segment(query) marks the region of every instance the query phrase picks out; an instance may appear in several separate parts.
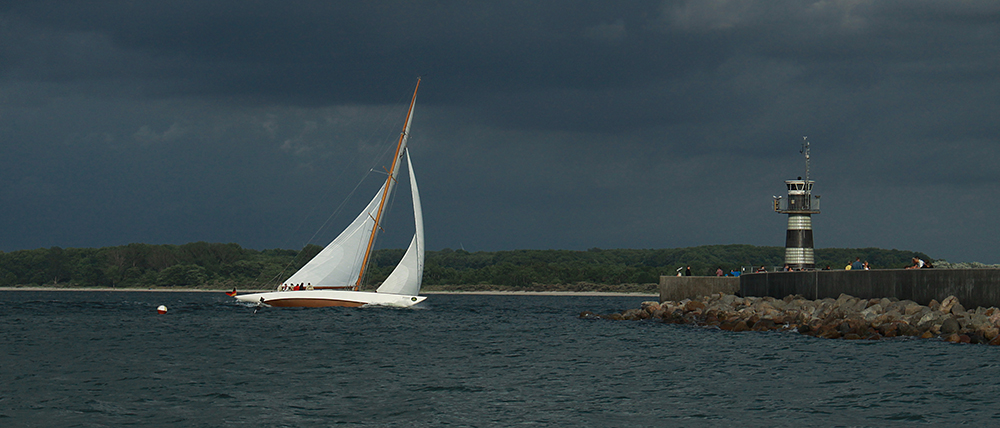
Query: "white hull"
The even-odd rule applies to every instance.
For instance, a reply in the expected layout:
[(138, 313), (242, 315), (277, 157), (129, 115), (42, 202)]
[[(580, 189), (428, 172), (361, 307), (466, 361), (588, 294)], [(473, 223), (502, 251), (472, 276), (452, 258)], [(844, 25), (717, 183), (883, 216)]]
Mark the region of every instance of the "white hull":
[(304, 290), (302, 291), (282, 291), (247, 294), (235, 296), (237, 300), (253, 303), (262, 303), (269, 306), (286, 307), (327, 307), (332, 306), (355, 307), (366, 305), (374, 305), (404, 307), (412, 306), (426, 299), (426, 296), (407, 295), (384, 293), (343, 290)]

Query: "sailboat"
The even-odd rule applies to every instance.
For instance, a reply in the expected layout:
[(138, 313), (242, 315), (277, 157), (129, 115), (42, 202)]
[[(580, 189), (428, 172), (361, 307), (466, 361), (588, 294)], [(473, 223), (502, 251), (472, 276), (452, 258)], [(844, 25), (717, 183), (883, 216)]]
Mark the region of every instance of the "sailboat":
[[(303, 267), (286, 280), (284, 284), (294, 284), (297, 289), (239, 295), (233, 292), (235, 298), (241, 301), (279, 307), (311, 307), (380, 305), (408, 307), (424, 301), (427, 296), (419, 296), (424, 266), (424, 240), (422, 211), (418, 189), (407, 146), (414, 106), (420, 82), (418, 78), (387, 179), (371, 201), (347, 228)], [(367, 270), (386, 204), (395, 186), (401, 164), (405, 160), (408, 169), (415, 225), (414, 235), (402, 259), (382, 284), (374, 291), (358, 291)]]

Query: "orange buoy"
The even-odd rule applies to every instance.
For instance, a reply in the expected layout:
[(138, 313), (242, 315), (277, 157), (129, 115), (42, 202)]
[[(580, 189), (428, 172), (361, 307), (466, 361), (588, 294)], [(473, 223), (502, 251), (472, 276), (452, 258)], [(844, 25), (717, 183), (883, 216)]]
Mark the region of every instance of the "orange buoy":
[(167, 311), (167, 307), (163, 305), (161, 305), (157, 307), (157, 310), (158, 314), (165, 314)]

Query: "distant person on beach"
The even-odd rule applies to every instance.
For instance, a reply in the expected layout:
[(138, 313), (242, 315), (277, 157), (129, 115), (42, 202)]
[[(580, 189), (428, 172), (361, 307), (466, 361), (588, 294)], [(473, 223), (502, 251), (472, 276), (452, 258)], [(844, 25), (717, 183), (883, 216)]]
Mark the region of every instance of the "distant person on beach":
[(763, 264), (761, 267), (756, 270), (756, 273), (762, 273), (767, 272), (766, 268)]
[(864, 261), (863, 264), (863, 269), (866, 270), (871, 270), (868, 262), (866, 261)]
[(716, 272), (716, 276), (720, 276), (718, 277), (724, 276), (724, 271), (719, 267)]
[(854, 270), (863, 270), (864, 268), (863, 264), (858, 256), (855, 261), (851, 263), (851, 269)]
[(831, 270), (831, 266), (829, 265), (826, 266), (826, 267), (821, 270)]
[(690, 266), (687, 266), (685, 270), (684, 276), (690, 276), (692, 275), (691, 268)]
[(785, 264), (783, 270), (784, 271), (788, 272), (792, 271), (791, 267), (787, 264)]

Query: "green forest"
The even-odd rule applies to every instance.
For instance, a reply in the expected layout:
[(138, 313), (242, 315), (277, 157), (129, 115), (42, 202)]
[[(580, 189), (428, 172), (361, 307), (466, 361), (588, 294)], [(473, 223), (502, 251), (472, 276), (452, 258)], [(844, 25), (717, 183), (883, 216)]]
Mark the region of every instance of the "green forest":
[[(478, 252), (446, 249), (426, 252), (423, 289), (429, 291), (519, 290), (532, 291), (654, 291), (660, 275), (675, 275), (678, 268), (690, 266), (694, 275), (714, 275), (718, 267), (728, 272), (751, 266), (772, 269), (783, 264), (784, 248), (743, 245), (710, 245), (673, 249), (649, 249), (525, 250)], [(274, 288), (319, 252), (321, 247), (310, 244), (300, 251), (280, 249), (254, 250), (232, 243), (195, 242), (181, 245), (132, 244), (100, 248), (51, 248), (0, 252), (0, 287), (233, 289), (254, 290)], [(816, 249), (816, 267), (830, 266), (839, 270), (858, 257), (869, 262), (873, 269), (902, 268), (915, 256), (930, 260), (925, 254), (908, 251), (865, 248), (861, 249)], [(386, 278), (404, 253), (404, 249), (385, 249), (376, 251), (363, 288), (373, 288)]]

